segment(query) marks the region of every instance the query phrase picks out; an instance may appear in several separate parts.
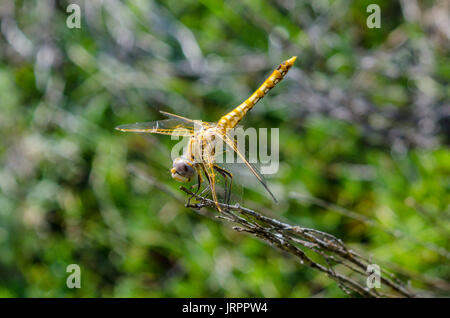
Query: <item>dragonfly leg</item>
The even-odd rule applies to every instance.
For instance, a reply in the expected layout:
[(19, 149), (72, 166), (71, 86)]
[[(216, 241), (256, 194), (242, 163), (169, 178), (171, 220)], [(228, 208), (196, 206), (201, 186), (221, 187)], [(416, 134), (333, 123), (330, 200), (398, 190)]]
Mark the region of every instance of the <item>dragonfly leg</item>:
[[(225, 180), (225, 188), (226, 186), (225, 195), (225, 202), (228, 206), (230, 203), (231, 197), (231, 193), (233, 177), (231, 173), (228, 171), (222, 168), (217, 165), (214, 165), (215, 170), (223, 176)], [(228, 178), (230, 178), (230, 180), (228, 183)]]
[[(208, 186), (203, 189), (199, 195), (200, 196), (204, 196), (204, 193), (210, 190), (211, 190), (212, 195), (217, 207), (218, 207), (219, 212), (221, 212), (220, 209), (219, 204), (215, 196), (215, 193), (212, 191), (215, 191), (213, 181), (214, 183), (214, 178), (210, 176), (207, 172), (206, 168), (202, 165), (201, 164), (197, 166), (197, 172), (200, 174), (201, 171), (200, 170), (198, 167), (201, 167), (204, 173), (206, 178), (208, 181)], [(212, 164), (213, 169), (217, 171), (219, 170), (214, 169), (214, 167)], [(193, 198), (195, 196), (191, 196), (191, 197), (189, 200)], [(220, 173), (223, 175), (221, 171)], [(197, 188), (200, 189), (200, 187)], [(197, 190), (196, 194), (198, 192)]]
[(208, 186), (203, 189), (199, 195), (202, 196), (206, 195), (204, 194), (207, 193), (210, 189), (211, 191), (211, 180), (209, 178), (208, 174), (207, 174), (203, 165), (201, 165), (201, 167), (205, 175), (208, 182)]
[(227, 174), (225, 174), (220, 170), (216, 168), (218, 167), (214, 167), (216, 171), (218, 171), (219, 174), (221, 174), (225, 181), (225, 201), (224, 201), (227, 205), (228, 203), (228, 179), (226, 175)]
[[(188, 199), (187, 205), (190, 205), (190, 201), (197, 195), (201, 187), (202, 182), (203, 184), (203, 179), (201, 175), (201, 171), (197, 168), (196, 167), (197, 173), (197, 189)], [(205, 190), (202, 191), (202, 192), (203, 193)], [(208, 188), (207, 186), (206, 190)]]
[(196, 194), (198, 193), (201, 187), (202, 182), (203, 184), (203, 179), (199, 170), (197, 170), (197, 176), (198, 174), (197, 183), (197, 189), (195, 193)]
[[(199, 191), (203, 182), (203, 178), (201, 175), (201, 170), (197, 168), (196, 167), (198, 177), (197, 188), (196, 192), (191, 196), (188, 199), (188, 206), (190, 202), (196, 195), (200, 196), (204, 196), (210, 189), (210, 181), (208, 177), (206, 178), (208, 182), (208, 184), (199, 194)], [(202, 166), (202, 170), (204, 171), (204, 169)], [(205, 171), (205, 174), (207, 177), (206, 173)]]

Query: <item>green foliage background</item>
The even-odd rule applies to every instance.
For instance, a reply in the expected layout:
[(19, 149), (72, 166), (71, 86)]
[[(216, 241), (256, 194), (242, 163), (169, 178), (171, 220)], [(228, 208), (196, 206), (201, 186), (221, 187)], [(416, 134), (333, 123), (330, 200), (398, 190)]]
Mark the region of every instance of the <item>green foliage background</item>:
[[(287, 221), (334, 234), (381, 265), (395, 270), (422, 295), (450, 296), (449, 236), (450, 224), (449, 195), (450, 152), (448, 147), (449, 103), (448, 7), (444, 1), (297, 1), (291, 0), (201, 1), (70, 1), (81, 6), (82, 29), (68, 29), (66, 25), (68, 1), (3, 1), (0, 5), (0, 297), (341, 297), (346, 296), (333, 281), (247, 235), (233, 231), (230, 226), (189, 210), (167, 193), (127, 169), (132, 163), (184, 200), (177, 183), (169, 177), (171, 138), (118, 133), (113, 128), (119, 124), (160, 119), (159, 109), (212, 122), (245, 99), (280, 62), (296, 54), (299, 58), (287, 77), (244, 120), (245, 127), (280, 127), (280, 170), (268, 180), (281, 204), (275, 205), (257, 188), (247, 187), (242, 204)], [(338, 205), (382, 224), (375, 227), (299, 198), (298, 193)], [(75, 263), (81, 265), (81, 289), (66, 288), (66, 265)], [(381, 29), (368, 29), (366, 6), (377, 2), (381, 9)], [(386, 231), (397, 231), (402, 233), (395, 238)]]

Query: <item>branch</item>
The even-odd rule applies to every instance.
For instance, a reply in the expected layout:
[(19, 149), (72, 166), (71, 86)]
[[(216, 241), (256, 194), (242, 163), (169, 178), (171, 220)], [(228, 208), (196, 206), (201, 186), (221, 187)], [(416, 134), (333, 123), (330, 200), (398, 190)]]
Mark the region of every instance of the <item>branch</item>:
[[(366, 287), (367, 276), (366, 271), (367, 267), (371, 262), (354, 251), (346, 247), (342, 241), (331, 234), (313, 229), (295, 226), (270, 218), (250, 209), (243, 207), (238, 204), (232, 205), (218, 203), (223, 211), (216, 217), (237, 225), (232, 228), (240, 232), (246, 232), (267, 242), (271, 245), (295, 257), (304, 265), (324, 273), (337, 282), (340, 288), (347, 294), (353, 293), (363, 297), (416, 297), (398, 278), (386, 271), (382, 271), (388, 275), (381, 275), (380, 279), (382, 283), (389, 287), (394, 294), (390, 294)], [(195, 203), (189, 203), (185, 206), (198, 210), (204, 207), (209, 207), (218, 211), (214, 201), (196, 194), (184, 187), (179, 188), (186, 193), (199, 201)], [(306, 250), (323, 259), (326, 264), (320, 264), (307, 255)], [(340, 272), (335, 269), (336, 265), (340, 265)]]
[[(366, 287), (367, 272), (366, 274), (367, 265), (374, 263), (346, 246), (342, 241), (329, 233), (299, 226), (294, 226), (276, 219), (268, 217), (248, 208), (243, 207), (238, 204), (230, 205), (219, 203), (223, 211), (217, 215), (215, 219), (220, 219), (234, 224), (235, 231), (248, 233), (293, 256), (302, 264), (319, 271), (325, 274), (337, 282), (338, 286), (347, 294), (365, 297), (416, 297), (392, 272), (381, 267), (382, 274), (379, 280), (388, 287), (394, 294), (390, 294)], [(184, 202), (183, 198), (172, 189), (160, 183), (156, 179), (134, 164), (128, 166), (129, 171), (156, 187), (179, 202)], [(218, 211), (214, 201), (196, 194), (184, 187), (179, 188), (199, 202), (185, 204), (201, 215), (213, 219), (210, 213), (206, 213), (200, 208), (208, 207)], [(318, 263), (310, 257), (314, 255), (324, 260), (323, 264)], [(416, 274), (414, 278), (419, 279), (420, 275)], [(312, 255), (308, 257), (307, 253)]]

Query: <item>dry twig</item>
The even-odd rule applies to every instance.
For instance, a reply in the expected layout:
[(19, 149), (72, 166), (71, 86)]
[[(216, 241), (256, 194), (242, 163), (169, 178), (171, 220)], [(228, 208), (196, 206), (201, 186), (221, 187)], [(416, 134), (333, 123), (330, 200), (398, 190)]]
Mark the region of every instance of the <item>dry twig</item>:
[[(390, 293), (366, 287), (367, 272), (366, 274), (367, 265), (374, 263), (348, 247), (338, 238), (325, 232), (299, 226), (295, 226), (261, 214), (238, 204), (230, 205), (219, 203), (223, 211), (216, 218), (235, 224), (233, 229), (239, 232), (246, 232), (267, 242), (271, 245), (297, 258), (302, 264), (326, 274), (335, 281), (345, 293), (363, 297), (415, 297), (414, 293), (392, 273), (385, 268), (381, 268), (382, 274), (380, 278), (382, 285), (389, 287)], [(198, 202), (185, 205), (192, 208), (203, 216), (211, 218), (210, 213), (202, 213), (200, 208), (209, 207), (218, 211), (214, 201), (196, 194), (184, 187), (179, 188), (190, 196), (194, 197)], [(134, 165), (130, 165), (128, 170), (155, 186), (161, 191), (175, 198), (179, 202), (183, 202), (182, 198), (169, 188), (159, 184), (156, 180)], [(308, 253), (318, 256), (324, 260), (324, 265), (314, 260)]]
[[(257, 212), (239, 205), (229, 205), (221, 203), (220, 205), (223, 210), (217, 217), (218, 218), (236, 224), (233, 229), (240, 232), (246, 232), (267, 242), (271, 245), (299, 259), (300, 263), (324, 273), (337, 282), (340, 288), (348, 294), (353, 294), (363, 297), (412, 297), (416, 296), (403, 283), (392, 274), (386, 271), (380, 276), (381, 283), (389, 287), (391, 293), (368, 288), (365, 283), (367, 278), (366, 269), (371, 262), (356, 252), (346, 247), (342, 241), (331, 234), (309, 228), (294, 226), (260, 214)], [(216, 208), (214, 201), (196, 194), (182, 186), (181, 190), (197, 199), (198, 203), (190, 203), (186, 206), (196, 209), (200, 209), (204, 207)], [(323, 258), (326, 264), (320, 264), (307, 255), (307, 250)], [(339, 272), (334, 265), (341, 265)]]

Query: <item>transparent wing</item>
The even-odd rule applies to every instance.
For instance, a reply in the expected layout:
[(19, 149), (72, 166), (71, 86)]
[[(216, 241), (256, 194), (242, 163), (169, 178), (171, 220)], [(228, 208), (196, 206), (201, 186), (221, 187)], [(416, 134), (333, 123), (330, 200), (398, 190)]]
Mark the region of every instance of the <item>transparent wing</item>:
[(248, 161), (246, 157), (238, 148), (235, 141), (228, 135), (223, 133), (217, 133), (217, 137), (224, 141), (242, 160), (247, 167), (268, 192), (274, 201), (275, 202), (277, 203), (278, 201), (268, 187), (264, 177), (257, 167), (253, 164)]
[(190, 124), (181, 119), (175, 118), (170, 119), (148, 122), (142, 122), (130, 124), (121, 125), (115, 128), (118, 130), (126, 132), (149, 133), (178, 136), (191, 136), (194, 132), (194, 123)]
[(191, 125), (194, 125), (194, 120), (178, 115), (163, 111), (160, 111), (160, 113), (169, 118), (177, 120), (180, 124), (181, 123), (185, 124), (189, 126)]
[(182, 125), (186, 127), (190, 127), (194, 129), (205, 128), (203, 129), (209, 128), (215, 126), (215, 123), (207, 122), (199, 120), (195, 120), (178, 115), (170, 113), (164, 111), (160, 111), (160, 113), (169, 118), (173, 120), (175, 121), (173, 122), (178, 122)]
[(219, 204), (219, 203), (216, 190), (216, 176), (214, 170), (214, 157), (213, 157), (205, 151), (202, 157), (202, 166), (205, 174), (208, 179), (210, 185), (212, 197), (213, 201), (214, 201), (219, 212), (223, 211), (222, 210)]

